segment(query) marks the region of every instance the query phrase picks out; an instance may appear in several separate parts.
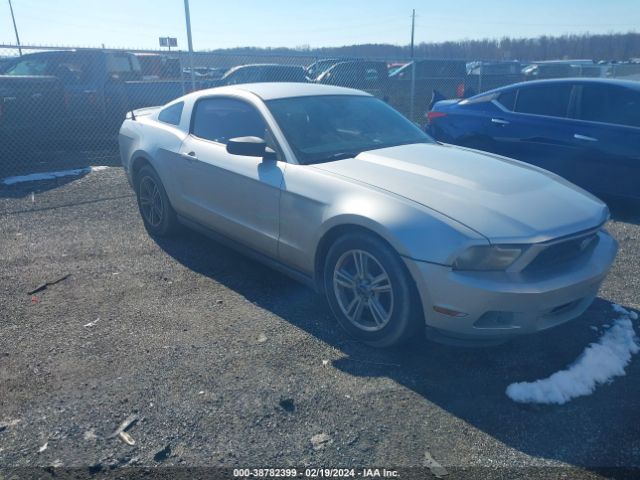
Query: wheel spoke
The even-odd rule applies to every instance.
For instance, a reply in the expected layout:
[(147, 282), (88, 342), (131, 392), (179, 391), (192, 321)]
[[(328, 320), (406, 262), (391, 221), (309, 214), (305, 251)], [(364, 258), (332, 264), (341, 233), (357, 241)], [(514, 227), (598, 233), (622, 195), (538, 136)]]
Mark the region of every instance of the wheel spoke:
[(152, 199), (152, 186), (150, 181), (147, 177), (144, 181), (144, 184), (145, 196), (149, 198), (150, 199)]
[(380, 304), (377, 298), (371, 298), (368, 304), (369, 309), (375, 322), (378, 326), (382, 326), (386, 322), (388, 314), (384, 310), (384, 309)]
[(391, 291), (391, 286), (389, 278), (386, 273), (382, 273), (376, 277), (371, 281), (371, 290), (376, 293), (382, 293)]
[(346, 288), (353, 290), (355, 285), (354, 279), (352, 275), (343, 269), (336, 271), (335, 278), (335, 282), (339, 285)]
[(355, 266), (356, 270), (356, 274), (363, 279), (367, 271), (367, 258), (360, 249), (353, 252), (353, 259)]
[(161, 209), (154, 205), (153, 210), (158, 220), (159, 223), (162, 217), (162, 214)]
[(357, 322), (361, 316), (364, 305), (363, 300), (359, 296), (355, 296), (351, 303), (347, 308), (347, 315), (352, 322)]

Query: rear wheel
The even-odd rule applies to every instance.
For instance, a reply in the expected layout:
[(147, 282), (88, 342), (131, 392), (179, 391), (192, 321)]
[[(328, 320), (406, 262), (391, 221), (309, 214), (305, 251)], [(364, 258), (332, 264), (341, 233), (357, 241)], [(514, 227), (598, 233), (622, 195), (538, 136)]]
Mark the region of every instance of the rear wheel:
[(419, 331), (420, 321), (417, 315), (411, 281), (399, 255), (381, 240), (369, 235), (357, 233), (342, 237), (333, 244), (327, 255), (324, 273), (324, 284), (328, 303), (341, 326), (352, 336), (372, 346), (387, 347), (403, 343)]
[(175, 212), (171, 206), (165, 190), (157, 173), (151, 166), (147, 165), (141, 168), (136, 178), (136, 190), (139, 209), (146, 228), (150, 234), (158, 236), (167, 236), (175, 232), (178, 224)]

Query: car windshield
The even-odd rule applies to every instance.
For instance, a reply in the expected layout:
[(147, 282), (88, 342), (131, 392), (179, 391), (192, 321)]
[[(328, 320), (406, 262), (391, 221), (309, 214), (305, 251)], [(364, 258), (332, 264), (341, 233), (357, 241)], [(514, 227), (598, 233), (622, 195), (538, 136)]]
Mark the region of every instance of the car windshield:
[(354, 156), (364, 151), (415, 143), (433, 143), (432, 139), (414, 124), (384, 102), (371, 96), (342, 95), (328, 96), (324, 95), (287, 98), (268, 101), (266, 103), (283, 132), (300, 163), (309, 164), (324, 162)]

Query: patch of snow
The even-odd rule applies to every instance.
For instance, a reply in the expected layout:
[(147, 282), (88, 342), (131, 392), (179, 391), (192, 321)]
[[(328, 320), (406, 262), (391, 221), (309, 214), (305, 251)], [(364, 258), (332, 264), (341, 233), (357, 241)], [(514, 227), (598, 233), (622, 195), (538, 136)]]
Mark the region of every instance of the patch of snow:
[(575, 362), (566, 369), (555, 373), (544, 379), (528, 382), (513, 383), (506, 388), (506, 395), (514, 401), (522, 403), (563, 404), (577, 397), (589, 395), (594, 392), (598, 385), (610, 382), (615, 376), (625, 376), (625, 368), (630, 361), (632, 355), (638, 353), (640, 349), (631, 319), (638, 319), (631, 312), (613, 303), (612, 309), (620, 315), (598, 341), (589, 345)]
[(624, 315), (628, 315), (630, 312), (626, 309), (618, 304), (615, 304), (615, 303), (611, 305), (613, 310), (617, 313)]
[(77, 176), (96, 171), (100, 171), (108, 169), (108, 166), (89, 166), (91, 167), (48, 172), (34, 173), (25, 175), (8, 177), (2, 180), (2, 184), (7, 185), (12, 185), (18, 183), (38, 181), (55, 179), (56, 178), (70, 176)]
[(633, 311), (630, 311), (624, 308), (617, 304), (612, 304), (612, 308), (618, 313), (625, 315), (627, 315), (633, 320), (637, 320), (638, 316), (637, 312)]

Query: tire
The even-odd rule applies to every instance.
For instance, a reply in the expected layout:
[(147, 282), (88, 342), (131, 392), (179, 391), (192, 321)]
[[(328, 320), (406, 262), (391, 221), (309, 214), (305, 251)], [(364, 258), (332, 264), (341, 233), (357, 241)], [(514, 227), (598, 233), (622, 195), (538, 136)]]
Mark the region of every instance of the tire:
[(420, 332), (421, 321), (419, 317), (414, 286), (404, 265), (398, 254), (385, 243), (374, 236), (361, 233), (354, 233), (339, 238), (330, 248), (326, 258), (324, 269), (324, 284), (327, 300), (335, 317), (348, 334), (358, 340), (375, 347), (389, 347), (403, 344)]
[(140, 170), (136, 177), (136, 194), (140, 213), (147, 231), (153, 236), (166, 237), (176, 232), (178, 225), (176, 214), (170, 203), (162, 183), (156, 171), (150, 165), (145, 165)]

